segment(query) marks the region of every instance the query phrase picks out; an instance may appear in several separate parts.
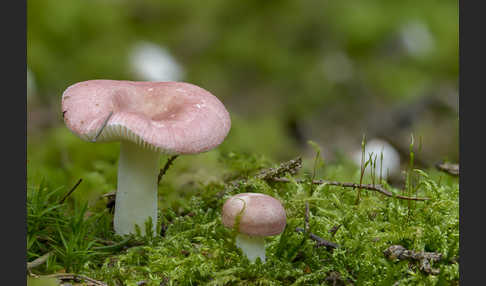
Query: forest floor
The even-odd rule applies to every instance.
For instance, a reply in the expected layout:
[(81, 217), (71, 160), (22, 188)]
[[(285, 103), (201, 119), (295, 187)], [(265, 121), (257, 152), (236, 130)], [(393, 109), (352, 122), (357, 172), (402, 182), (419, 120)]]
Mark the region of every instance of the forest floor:
[[(450, 165), (426, 170), (414, 169), (412, 152), (409, 168), (402, 173), (404, 181), (403, 187), (392, 187), (378, 174), (364, 172), (364, 167), (375, 169), (369, 160), (359, 171), (345, 163), (324, 163), (316, 150), (316, 157), (303, 161), (299, 158), (284, 162), (273, 162), (259, 155), (218, 152), (204, 158), (207, 168), (217, 165), (224, 172), (218, 177), (197, 174), (181, 183), (177, 180), (184, 174), (186, 178), (191, 167), (176, 161), (159, 186), (159, 214), (156, 232), (120, 237), (113, 233), (113, 194), (106, 195), (116, 181), (116, 150), (109, 150), (109, 155), (100, 155), (107, 147), (98, 147), (68, 160), (60, 151), (36, 149), (29, 154), (28, 167), (27, 216), (28, 285), (303, 285), (459, 285), (459, 180)], [(264, 193), (280, 200), (286, 210), (287, 224), (282, 234), (266, 238), (266, 263), (250, 263), (235, 244), (235, 232), (221, 224), (221, 207), (228, 197), (244, 192)], [(64, 146), (67, 151), (79, 144), (75, 139)], [(97, 192), (88, 191), (96, 186)], [(99, 155), (98, 160), (89, 159)]]

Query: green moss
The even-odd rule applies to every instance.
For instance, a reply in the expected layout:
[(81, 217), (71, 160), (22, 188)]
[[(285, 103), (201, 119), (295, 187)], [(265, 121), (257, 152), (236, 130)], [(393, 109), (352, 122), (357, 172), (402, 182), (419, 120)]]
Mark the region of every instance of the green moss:
[[(54, 254), (47, 263), (32, 270), (39, 274), (53, 273), (63, 268), (116, 286), (115, 281), (123, 281), (124, 285), (134, 285), (143, 280), (149, 285), (255, 285), (332, 285), (331, 277), (358, 285), (390, 285), (398, 281), (403, 285), (434, 285), (449, 284), (459, 279), (458, 263), (453, 260), (458, 257), (459, 243), (458, 198), (459, 188), (457, 179), (433, 170), (420, 173), (417, 195), (431, 198), (427, 201), (410, 203), (363, 189), (360, 205), (355, 204), (357, 191), (326, 185), (316, 186), (311, 196), (308, 177), (302, 182), (270, 183), (252, 177), (262, 167), (274, 167), (266, 158), (233, 153), (219, 155), (218, 166), (226, 171), (224, 177), (209, 182), (192, 184), (176, 197), (178, 201), (168, 201), (159, 208), (159, 228), (164, 236), (133, 237), (128, 241), (114, 235), (111, 229), (112, 215), (100, 204), (89, 207), (72, 198), (62, 205), (57, 202), (67, 192), (67, 188), (54, 189), (43, 184), (28, 190), (28, 257), (29, 261), (51, 250)], [(267, 264), (251, 264), (235, 245), (233, 231), (222, 226), (220, 211), (225, 199), (240, 192), (262, 192), (281, 200), (287, 212), (287, 226), (283, 234), (267, 238)], [(441, 252), (445, 258), (432, 266), (440, 269), (440, 275), (430, 275), (420, 270), (417, 263), (392, 261), (385, 258), (383, 250), (394, 244), (400, 244), (411, 250)], [(312, 233), (339, 244), (340, 248), (330, 251), (324, 247), (316, 247), (314, 241), (295, 231), (295, 227), (304, 227), (305, 203), (309, 203), (309, 226)], [(335, 175), (344, 165), (326, 165), (318, 173), (320, 178), (335, 179)], [(166, 178), (170, 187), (161, 187), (161, 201), (170, 192), (180, 192), (170, 178)], [(246, 183), (233, 188), (227, 188), (224, 179), (247, 178)], [(359, 181), (359, 174), (345, 167), (344, 173), (352, 174), (347, 181)], [(106, 240), (123, 243), (118, 247), (104, 248)], [(104, 169), (114, 169), (117, 165), (107, 166), (91, 171), (98, 174)], [(314, 164), (313, 159), (309, 159), (303, 169), (310, 169)], [(342, 225), (332, 237), (329, 230), (337, 225)], [(391, 189), (398, 194), (401, 190)]]

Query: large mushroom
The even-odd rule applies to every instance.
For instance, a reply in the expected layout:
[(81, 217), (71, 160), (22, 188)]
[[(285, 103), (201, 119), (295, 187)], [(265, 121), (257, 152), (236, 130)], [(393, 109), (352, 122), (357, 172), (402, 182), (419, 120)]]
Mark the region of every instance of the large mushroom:
[(121, 141), (118, 171), (117, 191), (115, 204), (114, 227), (116, 233), (121, 235), (135, 233), (135, 225), (138, 225), (144, 234), (146, 222), (150, 216), (155, 230), (157, 219), (157, 176), (159, 169), (160, 154), (194, 154), (204, 152), (215, 148), (223, 141), (230, 129), (231, 123), (229, 114), (222, 103), (214, 95), (199, 87), (188, 83), (178, 82), (143, 82), (104, 80), (91, 80), (73, 84), (65, 90), (62, 97), (62, 111), (66, 126), (80, 138), (90, 142)]
[(271, 196), (259, 193), (241, 193), (231, 197), (223, 204), (222, 213), (222, 222), (224, 226), (230, 228), (237, 227), (236, 244), (248, 258), (251, 262), (255, 262), (258, 257), (264, 263), (266, 259), (265, 248), (265, 237), (281, 234), (286, 227), (286, 213), (280, 201)]

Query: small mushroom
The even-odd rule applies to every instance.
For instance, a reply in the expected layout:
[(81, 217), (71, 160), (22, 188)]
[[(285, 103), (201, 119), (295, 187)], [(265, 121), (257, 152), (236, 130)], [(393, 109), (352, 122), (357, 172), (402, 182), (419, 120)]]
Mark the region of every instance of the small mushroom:
[(228, 199), (223, 206), (222, 211), (222, 222), (225, 227), (233, 228), (238, 219), (238, 233), (236, 237), (236, 244), (248, 258), (252, 263), (259, 257), (263, 263), (266, 261), (264, 237), (269, 236), (278, 235), (285, 229), (286, 223), (286, 215), (285, 210), (279, 200), (267, 195), (258, 193), (241, 193)]
[(121, 141), (118, 171), (117, 193), (115, 205), (114, 228), (116, 233), (122, 235), (135, 232), (135, 224), (145, 233), (145, 223), (151, 216), (155, 232), (157, 218), (157, 177), (159, 169), (160, 153), (171, 155), (180, 154), (195, 154), (211, 150), (220, 144), (229, 132), (231, 123), (229, 115), (223, 104), (209, 92), (192, 84), (180, 82), (143, 82), (104, 80), (91, 80), (74, 84), (65, 90), (62, 97), (62, 110), (66, 126), (75, 134), (86, 141), (97, 142)]

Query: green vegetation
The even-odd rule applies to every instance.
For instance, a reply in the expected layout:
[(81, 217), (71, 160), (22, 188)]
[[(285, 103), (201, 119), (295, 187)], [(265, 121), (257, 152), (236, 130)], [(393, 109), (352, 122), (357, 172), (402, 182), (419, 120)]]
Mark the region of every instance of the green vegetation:
[[(192, 1), (183, 0), (93, 1), (28, 0), (27, 5), (27, 63), (36, 86), (29, 86), (27, 156), (27, 262), (45, 260), (30, 269), (28, 286), (58, 284), (51, 277), (67, 272), (116, 285), (176, 285), (457, 285), (459, 280), (459, 186), (457, 178), (434, 169), (416, 169), (443, 161), (458, 161), (458, 117), (456, 109), (458, 68), (458, 1), (319, 0), (279, 1), (230, 0)], [(151, 234), (121, 237), (114, 235), (108, 197), (102, 195), (116, 190), (119, 143), (92, 144), (79, 139), (64, 126), (59, 106), (62, 92), (74, 82), (95, 79), (139, 80), (130, 65), (130, 53), (139, 41), (147, 41), (166, 48), (185, 70), (184, 81), (201, 86), (220, 98), (231, 114), (232, 128), (223, 144), (211, 152), (177, 158), (159, 185), (159, 235)], [(220, 216), (222, 204), (230, 196), (243, 192), (261, 192), (280, 199), (287, 211), (288, 223), (283, 235), (267, 238), (267, 264), (249, 264), (234, 243), (235, 232), (222, 226)], [(425, 201), (404, 200), (364, 188), (346, 188), (329, 184), (311, 184), (312, 179), (369, 184), (381, 181), (381, 174), (366, 175), (350, 161), (351, 155), (359, 146), (362, 131), (370, 137), (384, 138), (402, 152), (403, 173), (383, 186), (395, 195), (430, 198)], [(401, 245), (409, 250), (442, 253), (442, 259), (431, 264), (440, 274), (431, 274), (421, 269), (419, 261), (387, 259), (383, 251), (393, 245)], [(300, 156), (304, 164), (296, 175), (286, 174), (287, 182), (277, 182), (256, 176), (257, 172)], [(317, 246), (310, 233), (340, 245), (334, 250)], [(379, 170), (380, 155), (363, 158), (363, 168)], [(408, 148), (408, 135), (413, 132), (418, 140)], [(305, 229), (307, 216), (309, 232), (295, 231), (296, 227)], [(81, 178), (79, 186), (63, 201), (67, 194)], [(304, 142), (310, 139), (315, 140), (310, 149)]]
[[(261, 124), (265, 125), (266, 140), (254, 140), (256, 134), (247, 138), (237, 137), (251, 147), (251, 151), (279, 160), (289, 159), (288, 152), (297, 153), (294, 138), (286, 138), (282, 143), (276, 133), (287, 132), (287, 125), (296, 120), (310, 133), (305, 140), (315, 140), (329, 148), (335, 148), (336, 139), (351, 142), (340, 130), (345, 129), (355, 138), (365, 130), (381, 128), (370, 121), (370, 115), (382, 113), (384, 109), (410, 104), (430, 95), (437, 95), (441, 100), (458, 88), (458, 6), (456, 0), (434, 1), (411, 0), (407, 1), (368, 0), (322, 1), (318, 0), (282, 1), (264, 1), (217, 0), (207, 1), (170, 0), (164, 1), (153, 0), (83, 1), (29, 0), (27, 12), (27, 63), (36, 81), (37, 91), (32, 106), (58, 105), (61, 93), (70, 85), (80, 81), (103, 78), (112, 79), (139, 80), (130, 64), (130, 54), (138, 41), (147, 41), (166, 48), (186, 71), (183, 80), (200, 86), (210, 91), (224, 102), (233, 117), (238, 116), (247, 128), (262, 130)], [(437, 134), (426, 138), (431, 142), (425, 145), (438, 161), (446, 156), (452, 161), (458, 161), (456, 114), (452, 115), (446, 109), (434, 111), (434, 117), (446, 125), (441, 126), (430, 120), (423, 120), (406, 133)], [(59, 115), (56, 124), (63, 123)], [(389, 120), (385, 117), (376, 121)]]
[[(32, 269), (32, 273), (43, 275), (65, 272), (80, 274), (113, 285), (136, 285), (144, 280), (147, 285), (323, 285), (351, 285), (391, 285), (398, 281), (403, 285), (445, 285), (458, 284), (459, 222), (458, 202), (459, 188), (457, 178), (435, 170), (409, 172), (408, 178), (414, 178), (413, 191), (408, 185), (401, 190), (384, 185), (395, 194), (431, 198), (426, 201), (411, 201), (385, 196), (377, 192), (362, 189), (359, 204), (356, 204), (357, 190), (327, 185), (310, 185), (311, 178), (355, 182), (360, 180), (360, 169), (344, 162), (325, 163), (319, 158), (307, 158), (297, 176), (287, 175), (291, 182), (277, 182), (257, 178), (256, 174), (262, 169), (280, 165), (262, 156), (227, 151), (223, 148), (205, 154), (178, 158), (161, 183), (158, 232), (163, 235), (147, 234), (143, 236), (117, 237), (112, 230), (112, 216), (101, 195), (107, 190), (111, 190), (116, 181), (115, 144), (92, 144), (76, 140), (54, 140), (59, 133), (53, 132), (48, 150), (36, 153), (46, 147), (29, 145), (29, 151), (38, 155), (35, 159), (57, 158), (46, 162), (42, 171), (32, 162), (28, 161), (28, 234), (27, 239), (28, 261), (32, 261), (46, 253), (52, 252), (46, 262)], [(226, 198), (241, 192), (261, 192), (280, 199), (287, 211), (287, 227), (282, 235), (267, 238), (267, 263), (250, 264), (234, 243), (234, 232), (221, 224), (221, 208)], [(443, 255), (442, 261), (432, 263), (432, 267), (441, 270), (437, 276), (421, 271), (419, 262), (388, 260), (382, 252), (390, 246), (398, 244), (415, 251), (437, 252)], [(199, 155), (215, 166), (206, 176), (213, 179), (197, 180), (197, 175), (187, 178), (188, 167)], [(316, 246), (316, 242), (295, 228), (305, 226), (306, 202), (309, 206), (309, 232), (340, 245), (335, 250)], [(63, 145), (69, 151), (69, 156), (78, 156), (76, 168), (64, 162), (57, 145)], [(76, 181), (72, 176), (85, 179), (65, 202), (59, 203)], [(46, 177), (58, 169), (57, 164), (65, 164), (60, 176)], [(371, 177), (364, 176), (363, 184), (371, 183)], [(94, 188), (87, 197), (83, 193), (87, 188)], [(328, 231), (339, 226), (334, 236)]]

